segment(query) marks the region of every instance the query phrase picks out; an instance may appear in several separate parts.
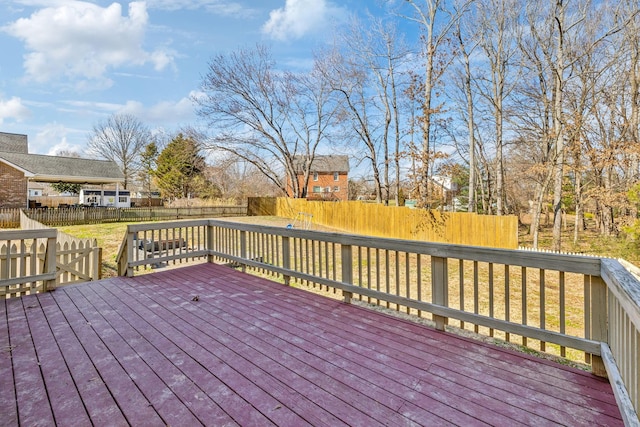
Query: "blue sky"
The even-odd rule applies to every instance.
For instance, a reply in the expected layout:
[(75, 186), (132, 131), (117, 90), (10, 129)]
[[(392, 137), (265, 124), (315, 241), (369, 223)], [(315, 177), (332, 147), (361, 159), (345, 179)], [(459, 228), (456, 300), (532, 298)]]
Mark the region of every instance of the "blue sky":
[(360, 12), (370, 7), (378, 10), (378, 0), (345, 0), (332, 2), (327, 0), (148, 0), (144, 2), (45, 0), (19, 0), (0, 3), (0, 131), (27, 134), (31, 153), (54, 154), (62, 150), (82, 152), (93, 124), (115, 113), (132, 113), (154, 130), (171, 133), (183, 126), (198, 123), (190, 97), (198, 88), (201, 75), (206, 72), (207, 62), (212, 55), (261, 42), (271, 46), (280, 68), (303, 69), (310, 64), (313, 51), (331, 36), (335, 25), (345, 21), (351, 13)]

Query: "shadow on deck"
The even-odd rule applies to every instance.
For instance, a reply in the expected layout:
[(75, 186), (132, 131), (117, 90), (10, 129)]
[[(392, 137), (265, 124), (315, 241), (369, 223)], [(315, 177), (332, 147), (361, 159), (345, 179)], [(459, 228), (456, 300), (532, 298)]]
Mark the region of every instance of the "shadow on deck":
[(288, 425), (292, 426), (383, 425), (622, 425), (620, 414), (609, 382), (591, 374), (534, 357), (485, 344), (245, 274), (223, 266), (208, 263), (130, 278), (116, 278), (62, 288), (52, 292), (1, 301), (0, 313), (0, 412), (2, 425), (225, 425)]

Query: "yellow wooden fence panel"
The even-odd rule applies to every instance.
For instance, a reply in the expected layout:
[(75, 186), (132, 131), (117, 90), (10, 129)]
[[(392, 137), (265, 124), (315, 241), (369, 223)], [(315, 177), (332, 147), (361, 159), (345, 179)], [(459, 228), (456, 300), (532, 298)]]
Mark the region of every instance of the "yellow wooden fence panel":
[(518, 220), (516, 216), (496, 216), (457, 212), (442, 212), (435, 210), (414, 209), (406, 207), (393, 207), (357, 201), (334, 202), (310, 201), (303, 199), (279, 198), (254, 198), (249, 200), (249, 214), (272, 215), (294, 219), (301, 212), (313, 215), (313, 223), (341, 230), (350, 233), (384, 237), (477, 246), (513, 249), (518, 248)]

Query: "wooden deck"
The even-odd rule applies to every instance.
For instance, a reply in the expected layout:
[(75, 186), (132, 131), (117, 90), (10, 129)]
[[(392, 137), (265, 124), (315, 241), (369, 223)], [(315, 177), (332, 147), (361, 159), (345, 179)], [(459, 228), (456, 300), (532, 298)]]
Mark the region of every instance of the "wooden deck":
[(478, 342), (261, 279), (210, 263), (130, 278), (116, 278), (58, 289), (54, 292), (3, 301), (0, 307), (0, 426), (70, 425), (247, 426), (429, 425), (622, 425), (620, 415), (608, 382), (581, 371)]

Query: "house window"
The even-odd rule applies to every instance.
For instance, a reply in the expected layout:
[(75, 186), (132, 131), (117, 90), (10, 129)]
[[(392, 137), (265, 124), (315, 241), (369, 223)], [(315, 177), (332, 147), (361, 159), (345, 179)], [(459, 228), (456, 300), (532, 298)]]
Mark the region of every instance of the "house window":
[(331, 191), (331, 187), (327, 186), (325, 190), (325, 192), (330, 193)]
[(339, 179), (339, 174), (338, 172), (334, 172), (333, 175), (333, 177), (334, 181), (338, 181)]
[(333, 188), (333, 192), (338, 192), (340, 191), (340, 187), (338, 186), (334, 186)]
[(319, 193), (322, 192), (322, 188), (319, 186), (314, 186), (313, 188), (313, 192), (315, 193)]
[(313, 181), (318, 181), (318, 172), (313, 172)]
[(125, 196), (120, 196), (119, 199), (119, 203), (127, 203), (127, 197)]

